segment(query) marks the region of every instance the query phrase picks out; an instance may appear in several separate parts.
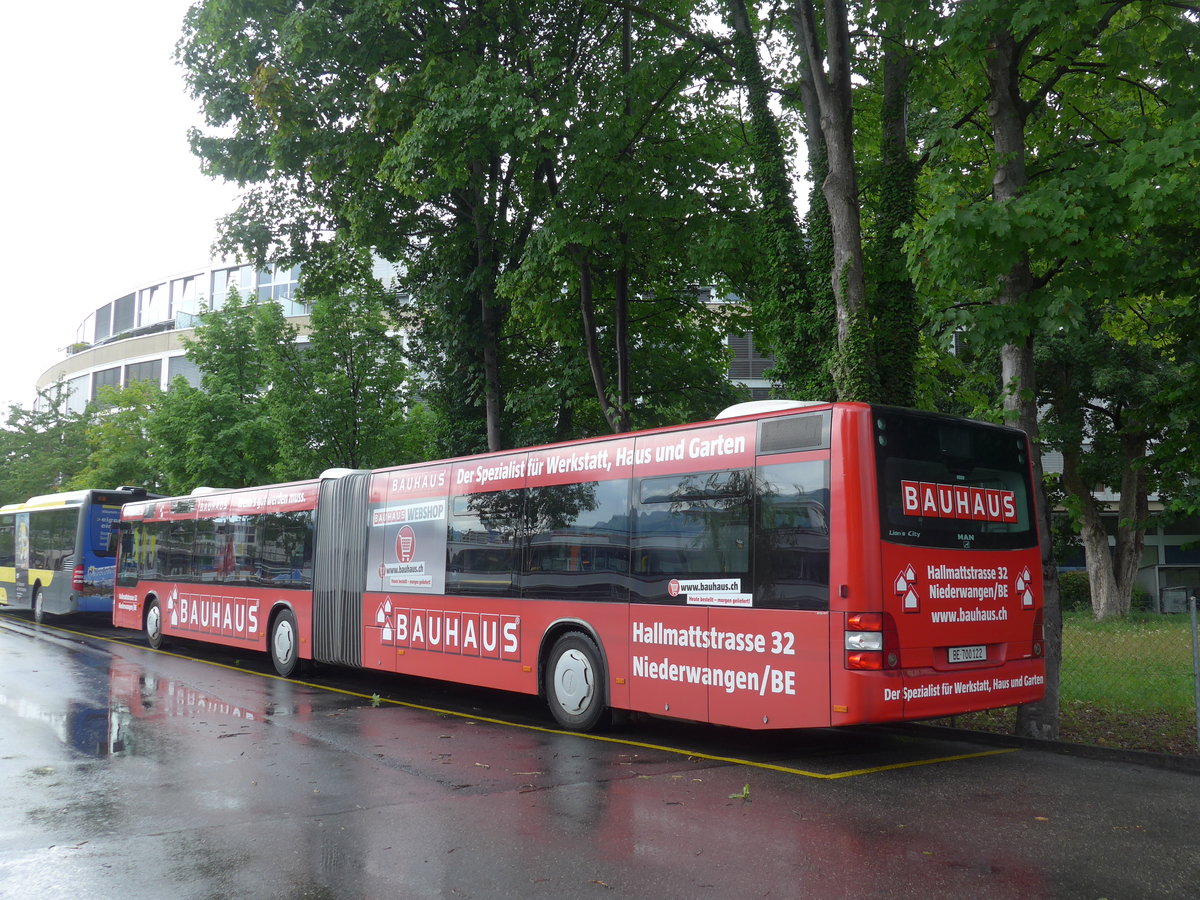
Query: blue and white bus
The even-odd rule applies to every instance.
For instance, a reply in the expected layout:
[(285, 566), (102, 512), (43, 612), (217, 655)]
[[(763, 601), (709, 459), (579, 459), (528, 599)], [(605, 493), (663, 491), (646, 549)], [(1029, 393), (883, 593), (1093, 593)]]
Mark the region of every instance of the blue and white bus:
[(123, 487), (110, 490), (85, 490), (38, 496), (25, 502), (0, 507), (0, 609), (32, 609), (38, 623), (48, 616), (80, 612), (111, 613), (115, 570), (115, 532), (123, 503), (147, 499), (148, 493), (142, 488)]

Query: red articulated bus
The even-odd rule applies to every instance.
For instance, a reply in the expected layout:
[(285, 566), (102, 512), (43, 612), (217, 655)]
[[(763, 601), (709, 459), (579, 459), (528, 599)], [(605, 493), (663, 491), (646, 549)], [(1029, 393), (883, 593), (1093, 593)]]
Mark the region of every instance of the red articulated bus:
[(145, 632), (152, 647), (175, 636), (269, 652), (280, 675), (291, 676), (308, 660), (428, 677), (544, 696), (556, 720), (567, 729), (590, 730), (613, 708), (748, 728), (796, 728), (912, 720), (1031, 702), (1044, 694), (1042, 585), (1028, 441), (1021, 431), (943, 415), (852, 403), (778, 406), (746, 403), (710, 422), (373, 471), (332, 471), (315, 481), (131, 503), (124, 507), (113, 623)]

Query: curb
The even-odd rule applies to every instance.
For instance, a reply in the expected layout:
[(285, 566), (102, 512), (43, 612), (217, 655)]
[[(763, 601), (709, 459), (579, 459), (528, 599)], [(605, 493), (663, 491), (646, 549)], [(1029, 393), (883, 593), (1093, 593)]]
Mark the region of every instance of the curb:
[(994, 746), (1013, 747), (1032, 751), (1054, 753), (1059, 755), (1142, 766), (1187, 774), (1200, 775), (1200, 756), (1182, 756), (1164, 753), (1114, 748), (1024, 737), (917, 723), (889, 727), (897, 732), (952, 739)]

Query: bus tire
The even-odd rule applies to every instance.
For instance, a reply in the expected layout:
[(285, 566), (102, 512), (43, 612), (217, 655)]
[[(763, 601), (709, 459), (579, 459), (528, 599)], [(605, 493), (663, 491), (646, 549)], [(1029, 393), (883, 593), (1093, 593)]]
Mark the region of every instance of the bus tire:
[(299, 654), (299, 634), (295, 616), (290, 609), (284, 608), (275, 617), (272, 623), (269, 641), (269, 650), (274, 668), (281, 677), (289, 678), (301, 672), (301, 662)]
[(40, 587), (35, 586), (31, 605), (35, 622), (41, 624), (46, 621), (46, 613), (44, 607), (44, 594)]
[(607, 716), (608, 710), (605, 702), (604, 673), (599, 650), (595, 642), (583, 632), (568, 632), (556, 641), (548, 657), (543, 676), (545, 696), (554, 719), (564, 728), (575, 731), (586, 732), (598, 727)]
[(150, 600), (146, 606), (144, 630), (148, 644), (153, 649), (162, 649), (167, 643), (163, 633), (163, 623), (161, 606), (157, 600)]

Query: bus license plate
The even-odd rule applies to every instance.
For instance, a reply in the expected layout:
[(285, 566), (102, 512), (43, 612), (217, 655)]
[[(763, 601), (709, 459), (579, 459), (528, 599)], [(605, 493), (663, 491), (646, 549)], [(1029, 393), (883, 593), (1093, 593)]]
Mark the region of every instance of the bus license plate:
[(978, 662), (987, 660), (987, 650), (985, 645), (976, 645), (974, 646), (954, 647), (948, 648), (948, 662), (953, 663)]

